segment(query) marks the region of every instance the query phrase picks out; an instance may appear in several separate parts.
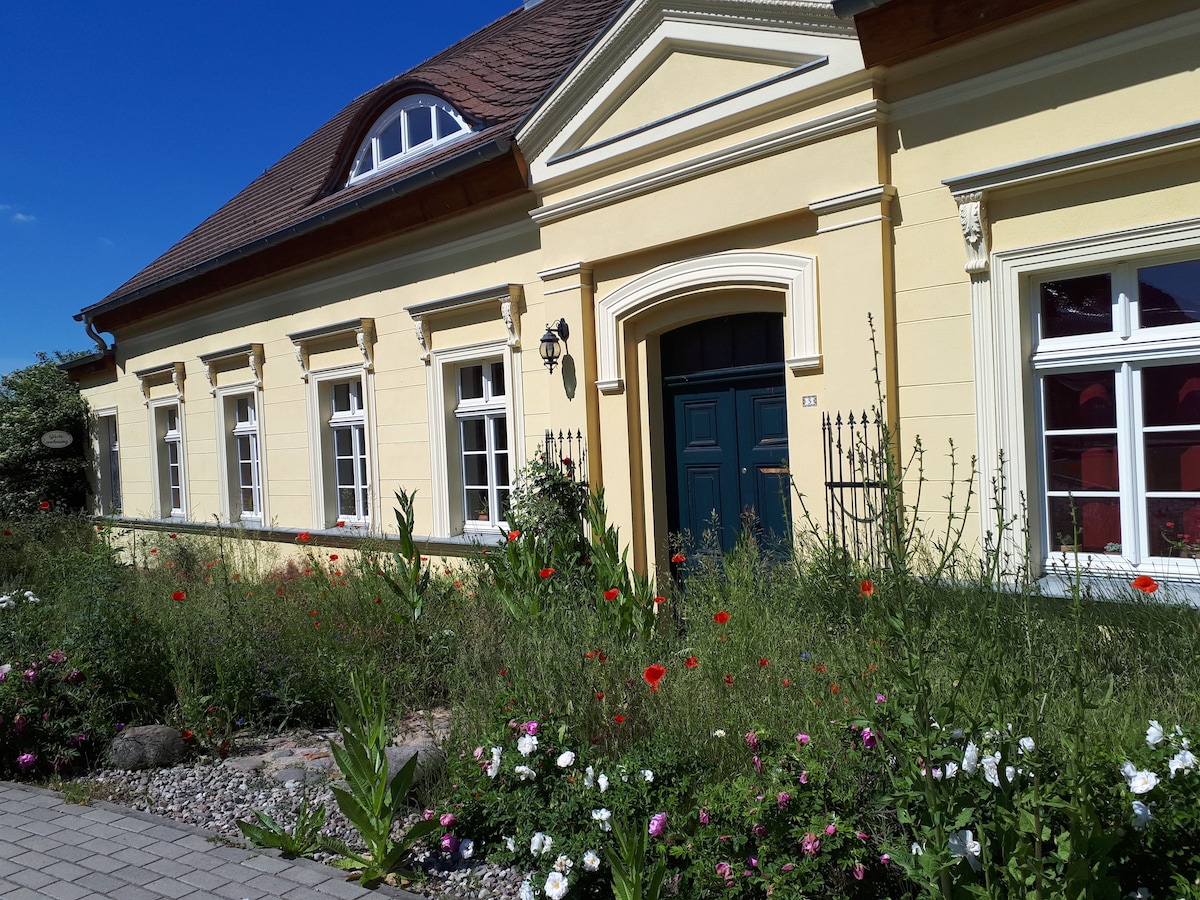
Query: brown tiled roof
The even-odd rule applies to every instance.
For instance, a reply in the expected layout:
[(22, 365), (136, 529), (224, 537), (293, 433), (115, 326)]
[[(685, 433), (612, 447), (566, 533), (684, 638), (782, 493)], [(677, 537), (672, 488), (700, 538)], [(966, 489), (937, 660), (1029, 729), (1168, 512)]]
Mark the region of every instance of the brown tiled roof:
[[(219, 268), (225, 261), (274, 238), (282, 239), (305, 223), (319, 228), (322, 216), (398, 194), (403, 182), (455, 159), (457, 168), (474, 164), (471, 153), (483, 159), (507, 149), (523, 119), (564, 74), (619, 10), (626, 0), (544, 0), (536, 6), (508, 14), (433, 57), (354, 100), (310, 136), (138, 274), (78, 316), (106, 312), (129, 301), (152, 296), (159, 289)], [(351, 157), (376, 117), (400, 96), (419, 91), (441, 95), (476, 124), (477, 132), (354, 186), (343, 188)]]

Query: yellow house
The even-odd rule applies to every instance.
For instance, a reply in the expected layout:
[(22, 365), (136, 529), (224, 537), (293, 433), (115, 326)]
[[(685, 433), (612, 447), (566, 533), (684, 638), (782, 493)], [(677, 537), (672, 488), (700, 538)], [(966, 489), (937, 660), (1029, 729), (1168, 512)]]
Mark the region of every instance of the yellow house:
[[(946, 494), (952, 474), (943, 449), (952, 439), (962, 463), (977, 454), (985, 494), (1002, 459), (1008, 512), (1027, 506), (1036, 565), (1052, 562), (1077, 538), (1098, 568), (1191, 574), (1183, 545), (1200, 539), (1200, 236), (1195, 3), (1165, 0), (1133, 6), (1114, 0), (686, 0), (542, 0), (517, 11), (355, 101), (137, 276), (79, 314), (101, 349), (73, 370), (95, 412), (98, 510), (142, 527), (200, 531), (228, 522), (277, 540), (346, 544), (388, 531), (393, 490), (416, 490), (422, 546), (447, 556), (500, 532), (514, 475), (551, 434), (578, 435), (590, 484), (602, 487), (639, 568), (665, 568), (669, 534), (713, 529), (727, 546), (744, 526), (779, 537), (800, 515), (792, 484), (820, 514), (829, 488), (822, 418), (873, 407), (880, 377), (885, 415), (904, 444), (920, 436), (928, 450), (926, 499)], [(970, 520), (972, 539), (995, 528), (990, 502)], [(562, 354), (548, 369), (541, 344)]]

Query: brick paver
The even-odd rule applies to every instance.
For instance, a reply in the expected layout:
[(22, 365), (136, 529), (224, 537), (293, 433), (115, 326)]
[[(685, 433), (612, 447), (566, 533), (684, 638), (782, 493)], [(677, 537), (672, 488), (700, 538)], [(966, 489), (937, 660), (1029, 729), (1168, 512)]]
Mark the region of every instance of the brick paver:
[(309, 860), (285, 860), (273, 851), (258, 849), (232, 849), (204, 830), (101, 802), (88, 806), (67, 804), (55, 792), (0, 781), (0, 900), (102, 898), (121, 900), (206, 897), (263, 900), (325, 900), (382, 897), (421, 900), (417, 895), (384, 885), (371, 892), (345, 880), (344, 872)]

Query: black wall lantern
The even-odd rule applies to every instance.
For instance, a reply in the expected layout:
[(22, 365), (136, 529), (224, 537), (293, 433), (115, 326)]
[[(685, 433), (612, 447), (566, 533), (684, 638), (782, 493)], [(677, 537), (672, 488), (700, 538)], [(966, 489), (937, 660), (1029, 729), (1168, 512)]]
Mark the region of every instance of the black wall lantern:
[(560, 319), (556, 326), (546, 325), (546, 331), (540, 341), (540, 356), (552, 374), (561, 355), (560, 340), (565, 344), (569, 337), (569, 329), (565, 319)]

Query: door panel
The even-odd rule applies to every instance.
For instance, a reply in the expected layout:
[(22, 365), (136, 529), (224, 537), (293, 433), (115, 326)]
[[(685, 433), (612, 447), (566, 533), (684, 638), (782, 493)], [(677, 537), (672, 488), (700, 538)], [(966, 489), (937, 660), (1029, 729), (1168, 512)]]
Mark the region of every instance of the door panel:
[(786, 542), (790, 531), (790, 482), (786, 461), (788, 453), (785, 393), (781, 375), (736, 380), (708, 390), (694, 384), (671, 386), (666, 393), (673, 424), (675, 487), (670, 528), (690, 531), (696, 541), (715, 527), (722, 550), (732, 550), (743, 528), (750, 528), (765, 546), (776, 547)]
[(737, 458), (734, 396), (729, 391), (694, 391), (678, 395), (674, 399), (675, 440), (679, 507), (679, 529), (688, 529), (698, 538), (717, 522), (722, 533), (721, 542), (724, 546), (728, 510), (737, 508), (739, 493), (737, 472), (729, 463)]

